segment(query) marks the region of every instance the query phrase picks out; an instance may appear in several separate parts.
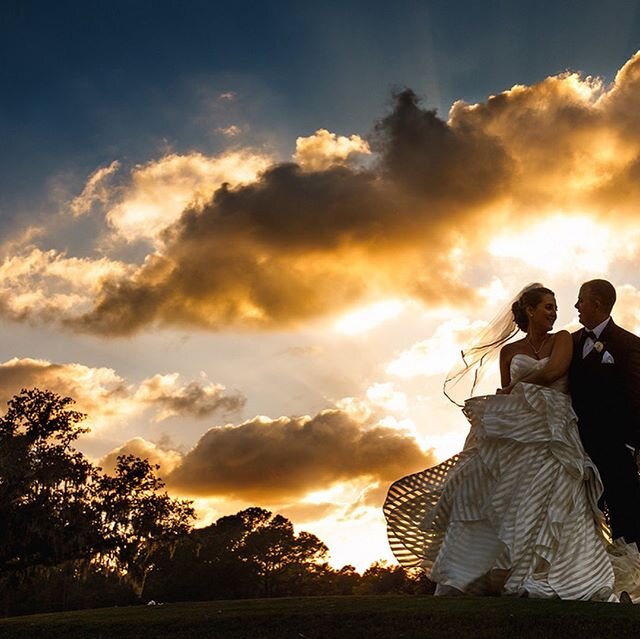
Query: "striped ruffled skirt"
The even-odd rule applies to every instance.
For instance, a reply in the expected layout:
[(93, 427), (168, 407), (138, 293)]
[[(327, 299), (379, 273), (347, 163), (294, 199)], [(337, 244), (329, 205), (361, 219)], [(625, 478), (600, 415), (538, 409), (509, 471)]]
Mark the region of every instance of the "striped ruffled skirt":
[(612, 546), (607, 526), (597, 504), (603, 489), (596, 469), (582, 447), (569, 397), (558, 391), (529, 384), (518, 384), (512, 394), (471, 398), (464, 407), (472, 427), (462, 452), (436, 466), (398, 480), (390, 487), (383, 509), (386, 518), (389, 544), (402, 566), (425, 568), (442, 593), (450, 591), (472, 594), (501, 594), (583, 600), (618, 600), (613, 592), (639, 583), (640, 559), (636, 548), (618, 542)]

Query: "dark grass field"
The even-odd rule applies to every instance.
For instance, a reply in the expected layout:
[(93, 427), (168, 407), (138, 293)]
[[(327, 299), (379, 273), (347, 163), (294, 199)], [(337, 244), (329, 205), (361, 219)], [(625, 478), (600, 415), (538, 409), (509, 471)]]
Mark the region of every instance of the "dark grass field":
[(640, 635), (640, 605), (545, 601), (499, 598), (435, 598), (424, 596), (365, 596), (359, 597), (298, 598), (203, 602), (117, 608), (18, 617), (0, 620), (0, 638), (5, 639), (207, 639), (211, 638), (230, 639), (244, 638), (259, 639), (387, 639), (448, 638), (455, 639), (501, 637), (520, 638), (558, 638), (637, 639)]

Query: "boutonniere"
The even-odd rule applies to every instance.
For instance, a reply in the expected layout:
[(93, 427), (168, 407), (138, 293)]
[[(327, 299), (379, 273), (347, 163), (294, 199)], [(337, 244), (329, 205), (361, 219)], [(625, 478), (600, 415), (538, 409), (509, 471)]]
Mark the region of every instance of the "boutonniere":
[(593, 346), (593, 347), (597, 353), (601, 353), (603, 351), (604, 347), (604, 346), (603, 342), (599, 341), (596, 341)]

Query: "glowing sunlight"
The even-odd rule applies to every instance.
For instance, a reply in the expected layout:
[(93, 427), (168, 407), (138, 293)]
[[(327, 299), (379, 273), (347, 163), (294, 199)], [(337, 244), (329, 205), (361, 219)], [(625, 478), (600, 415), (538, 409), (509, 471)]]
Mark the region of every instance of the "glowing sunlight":
[(492, 241), (488, 249), (493, 256), (519, 259), (529, 265), (557, 274), (574, 270), (587, 271), (606, 271), (611, 260), (615, 257), (618, 247), (612, 236), (610, 228), (585, 215), (572, 216), (561, 214), (543, 220), (537, 224), (515, 233), (506, 233)]
[(393, 300), (388, 300), (373, 304), (344, 315), (334, 325), (335, 330), (346, 335), (355, 335), (364, 333), (376, 327), (386, 321), (396, 317), (405, 309), (405, 302), (395, 299)]

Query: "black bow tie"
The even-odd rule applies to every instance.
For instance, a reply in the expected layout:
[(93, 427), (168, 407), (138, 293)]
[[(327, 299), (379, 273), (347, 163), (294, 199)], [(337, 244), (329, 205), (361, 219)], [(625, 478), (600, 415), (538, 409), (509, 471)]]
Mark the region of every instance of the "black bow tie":
[(595, 342), (597, 341), (597, 337), (593, 331), (585, 331), (585, 336), (584, 334), (585, 339), (590, 338)]

